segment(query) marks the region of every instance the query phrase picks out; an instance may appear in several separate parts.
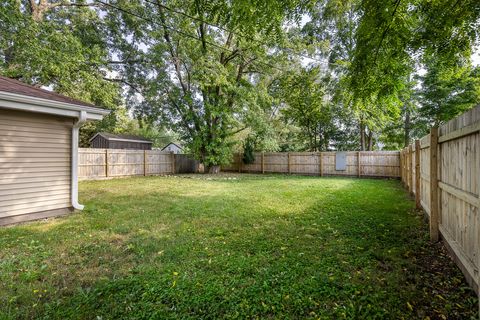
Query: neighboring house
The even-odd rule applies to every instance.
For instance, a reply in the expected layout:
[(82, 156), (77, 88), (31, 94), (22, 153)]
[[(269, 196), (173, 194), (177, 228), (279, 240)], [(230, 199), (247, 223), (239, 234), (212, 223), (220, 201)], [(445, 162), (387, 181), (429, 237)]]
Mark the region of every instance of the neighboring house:
[(172, 152), (176, 154), (181, 154), (183, 149), (181, 145), (171, 142), (161, 149), (161, 151), (167, 151)]
[(152, 141), (139, 136), (120, 134), (115, 134), (100, 132), (93, 136), (90, 140), (90, 144), (92, 148), (120, 149), (148, 150), (152, 150)]
[(78, 134), (80, 125), (89, 120), (100, 120), (108, 111), (80, 101), (76, 100), (11, 79), (0, 76), (0, 225), (64, 214), (75, 209), (81, 210), (83, 206), (78, 203), (77, 185), (78, 177)]

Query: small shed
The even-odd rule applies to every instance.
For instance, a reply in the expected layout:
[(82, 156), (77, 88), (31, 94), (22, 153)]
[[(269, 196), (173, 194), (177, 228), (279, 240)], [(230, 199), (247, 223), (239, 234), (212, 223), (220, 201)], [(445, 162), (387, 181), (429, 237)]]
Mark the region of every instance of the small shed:
[(101, 132), (94, 135), (90, 140), (90, 144), (92, 148), (115, 149), (122, 149), (145, 150), (152, 150), (152, 141), (151, 141), (140, 136), (121, 134), (114, 134), (103, 132)]
[(86, 120), (99, 120), (109, 112), (84, 102), (76, 100), (11, 79), (0, 76), (0, 225), (4, 225), (24, 221), (64, 214), (75, 209), (84, 209), (78, 202), (78, 150), (79, 128)]
[(179, 144), (172, 142), (171, 142), (161, 149), (161, 151), (167, 151), (175, 153), (173, 154), (178, 154), (182, 153), (183, 149), (183, 147)]

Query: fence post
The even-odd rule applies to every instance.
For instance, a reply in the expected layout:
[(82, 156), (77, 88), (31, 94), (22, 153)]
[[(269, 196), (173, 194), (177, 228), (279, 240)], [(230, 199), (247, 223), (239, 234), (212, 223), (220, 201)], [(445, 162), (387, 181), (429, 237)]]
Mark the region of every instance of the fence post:
[(172, 174), (173, 174), (177, 173), (174, 171), (176, 170), (175, 167), (175, 154), (172, 150), (171, 152), (171, 156), (172, 166)]
[(357, 160), (358, 164), (357, 162), (358, 177), (362, 176), (361, 175), (361, 153), (362, 152), (358, 151), (357, 156)]
[(408, 174), (409, 176), (408, 167), (408, 149), (406, 146), (404, 149), (404, 161), (405, 179), (405, 187), (408, 191), (408, 183), (409, 179)]
[(108, 177), (109, 169), (108, 163), (109, 159), (108, 161), (109, 156), (108, 149), (109, 148), (105, 149), (105, 177)]
[(403, 156), (403, 152), (404, 151), (400, 150), (399, 155), (399, 167), (400, 179), (403, 184), (403, 162), (402, 158)]
[(242, 163), (242, 154), (239, 153), (238, 156), (238, 161), (239, 159), (238, 166), (238, 172), (241, 173)]
[(144, 150), (144, 162), (143, 160), (144, 168), (144, 176), (147, 176), (147, 155), (146, 151), (148, 150)]
[(409, 189), (410, 194), (413, 194), (413, 149), (412, 145), (410, 145), (408, 146), (409, 158), (408, 162), (409, 166)]
[(404, 185), (408, 190), (408, 158), (407, 149), (405, 148), (403, 149), (404, 165), (403, 163), (404, 171)]
[(402, 172), (401, 167), (402, 169), (402, 153), (400, 149), (399, 154), (399, 171), (400, 181), (403, 181)]
[(430, 225), (430, 239), (435, 242), (439, 240), (439, 221), (438, 198), (438, 150), (437, 152), (438, 144), (438, 127), (432, 127), (430, 135)]
[(319, 152), (319, 175), (322, 176), (323, 176), (323, 165), (322, 160), (323, 162), (322, 156), (322, 152)]
[(265, 172), (264, 165), (265, 164), (264, 161), (264, 152), (262, 152), (261, 157), (261, 166), (262, 174), (266, 173)]
[(420, 194), (421, 190), (420, 185), (420, 142), (417, 138), (417, 140), (415, 140), (415, 193), (416, 207), (417, 209), (421, 209), (421, 205), (420, 200), (421, 198)]
[(287, 156), (288, 154), (288, 173), (291, 174), (291, 165), (290, 161), (291, 155), (290, 157), (290, 152), (288, 152)]

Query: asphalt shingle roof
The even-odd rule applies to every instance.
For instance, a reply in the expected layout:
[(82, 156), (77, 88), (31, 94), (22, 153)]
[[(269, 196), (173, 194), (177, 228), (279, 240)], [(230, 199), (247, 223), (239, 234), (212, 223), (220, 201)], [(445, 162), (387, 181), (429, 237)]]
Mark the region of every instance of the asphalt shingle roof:
[(55, 101), (89, 107), (95, 107), (94, 105), (78, 100), (50, 91), (43, 89), (30, 85), (24, 83), (7, 77), (0, 76), (0, 91), (23, 95)]

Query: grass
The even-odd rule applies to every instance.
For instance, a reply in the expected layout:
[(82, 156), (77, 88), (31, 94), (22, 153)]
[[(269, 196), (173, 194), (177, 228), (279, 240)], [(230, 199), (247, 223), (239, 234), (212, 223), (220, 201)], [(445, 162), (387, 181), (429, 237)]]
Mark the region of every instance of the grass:
[(84, 182), (80, 183), (80, 198), (86, 209), (79, 214), (0, 229), (0, 318), (86, 319), (271, 318), (370, 319), (478, 319), (477, 299), (441, 245), (430, 244), (423, 219), (398, 181), (361, 179), (241, 175), (214, 176), (153, 177)]

